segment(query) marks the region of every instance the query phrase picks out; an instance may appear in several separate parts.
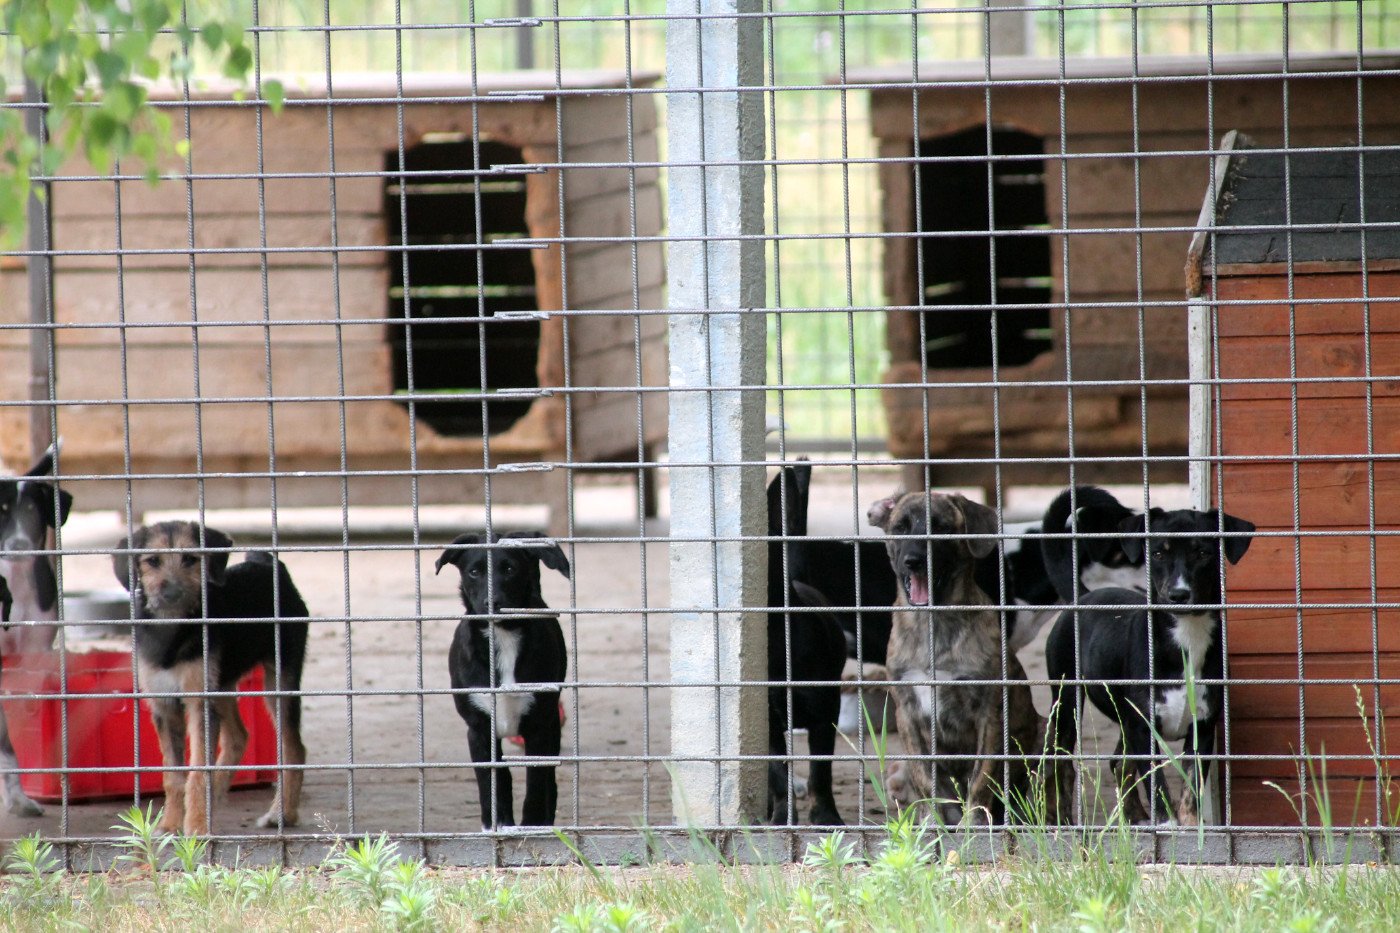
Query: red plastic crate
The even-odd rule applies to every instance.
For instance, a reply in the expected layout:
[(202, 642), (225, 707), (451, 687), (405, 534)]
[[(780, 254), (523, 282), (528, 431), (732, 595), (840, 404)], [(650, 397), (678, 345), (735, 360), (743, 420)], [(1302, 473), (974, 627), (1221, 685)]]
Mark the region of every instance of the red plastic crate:
[[(15, 655), (3, 657), (3, 703), (20, 768), (91, 768), (100, 770), (59, 773), (24, 773), (20, 780), (26, 793), (43, 802), (61, 801), (66, 779), (69, 801), (132, 798), (139, 773), (141, 794), (151, 795), (163, 792), (159, 743), (148, 710), (140, 709), (139, 719), (133, 716), (134, 698), (120, 695), (134, 692), (132, 658), (128, 651), (100, 650), (67, 654), (67, 693), (115, 695), (63, 700), (55, 696), (60, 693), (59, 653)], [(242, 769), (233, 776), (233, 787), (265, 786), (276, 780), (277, 745), (275, 728), (260, 696), (240, 697), (239, 709), (250, 735)], [(258, 667), (238, 684), (240, 690), (263, 690), (263, 673)], [(158, 770), (132, 771), (136, 747), (132, 729), (140, 722), (140, 765)], [(66, 763), (63, 756), (62, 730), (66, 715), (68, 740)], [(54, 698), (16, 699), (13, 694), (54, 694)]]

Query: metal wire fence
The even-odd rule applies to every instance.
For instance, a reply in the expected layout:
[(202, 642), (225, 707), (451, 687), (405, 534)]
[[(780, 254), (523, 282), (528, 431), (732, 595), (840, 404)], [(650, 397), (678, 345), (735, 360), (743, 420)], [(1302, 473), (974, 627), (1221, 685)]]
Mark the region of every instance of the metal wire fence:
[[(1232, 862), (1301, 858), (1346, 833), (1353, 859), (1389, 858), (1398, 821), (1386, 716), (1395, 691), (1390, 323), (1398, 288), (1399, 3), (780, 3), (775, 0), (505, 2), (450, 5), (270, 3), (249, 8), (256, 75), (246, 90), (210, 77), (152, 91), (190, 145), (155, 187), (134, 170), (70, 164), (48, 179), (27, 247), (0, 255), (0, 454), (25, 480), (0, 485), (0, 569), (12, 601), (2, 672), (12, 757), (0, 830), (60, 839), (74, 868), (110, 862), (114, 812), (155, 800), (172, 829), (209, 832), (220, 860), (314, 861), (339, 837), (386, 831), (438, 863), (537, 864), (573, 858), (569, 844), (611, 863), (681, 853), (698, 830), (735, 857), (796, 857), (813, 824), (879, 829), (901, 807), (920, 807), (980, 856), (1032, 839), (1081, 840), (1120, 824), (1146, 857)], [(287, 104), (272, 114), (262, 88), (276, 75)]]

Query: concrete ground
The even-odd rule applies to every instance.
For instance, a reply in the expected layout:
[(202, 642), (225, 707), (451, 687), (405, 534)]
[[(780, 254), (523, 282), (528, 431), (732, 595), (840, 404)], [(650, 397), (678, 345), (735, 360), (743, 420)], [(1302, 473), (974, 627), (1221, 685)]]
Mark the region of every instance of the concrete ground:
[[(429, 693), (449, 687), (446, 654), (460, 609), (455, 572), (434, 576), (433, 562), (451, 536), (482, 525), (481, 509), (425, 509), (420, 516), (423, 551), (412, 551), (408, 513), (401, 510), (358, 510), (352, 514), (349, 543), (371, 549), (342, 552), (339, 511), (283, 511), (278, 518), (283, 544), (308, 549), (283, 555), (314, 616), (305, 675), (304, 732), (314, 770), (307, 774), (302, 810), (303, 825), (346, 833), (389, 831), (472, 832), (480, 827), (475, 785), (469, 770), (465, 728), (447, 695)], [(577, 687), (564, 691), (566, 714), (563, 755), (594, 759), (559, 768), (559, 825), (631, 827), (672, 822), (670, 788), (665, 763), (618, 759), (665, 755), (669, 747), (668, 615), (645, 612), (668, 604), (666, 544), (591, 540), (573, 546), (573, 578), (544, 571), (544, 596), (561, 613)], [(894, 471), (863, 467), (855, 494), (848, 468), (816, 469), (809, 524), (811, 534), (864, 534), (864, 506), (898, 484)], [(592, 479), (578, 482), (575, 500), (578, 535), (596, 538), (637, 536), (636, 495), (630, 486)], [(49, 806), (43, 818), (0, 817), (0, 837), (10, 838), (37, 830), (48, 836), (105, 836), (129, 800)], [(882, 822), (883, 816), (857, 761), (836, 763), (837, 801), (847, 821)], [(253, 821), (270, 802), (270, 789), (236, 790), (215, 816), (216, 832), (255, 832)], [(75, 515), (65, 530), (65, 547), (108, 548), (120, 537), (123, 528), (113, 515)], [(63, 567), (65, 591), (113, 589), (110, 560), (100, 555), (66, 556)], [(208, 521), (249, 546), (266, 541), (266, 514), (211, 513)], [(1006, 520), (1035, 518), (1055, 490), (1012, 490)], [(502, 507), (492, 512), (498, 527), (541, 527), (547, 517), (540, 508)], [(1045, 677), (1042, 634), (1020, 655), (1032, 680)], [(1111, 750), (1113, 728), (1093, 720), (1097, 746)], [(647, 524), (648, 535), (665, 534), (665, 489), (662, 517)], [(1048, 688), (1033, 689), (1041, 713), (1048, 709)], [(524, 776), (517, 770), (517, 810)]]

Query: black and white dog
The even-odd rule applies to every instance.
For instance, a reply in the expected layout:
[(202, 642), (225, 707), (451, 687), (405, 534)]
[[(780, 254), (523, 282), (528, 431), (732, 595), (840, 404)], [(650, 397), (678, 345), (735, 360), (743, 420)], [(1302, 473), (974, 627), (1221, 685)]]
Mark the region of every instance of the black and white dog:
[[(7, 721), (0, 707), (0, 770), (4, 771), (1, 787), (7, 811), (13, 814), (25, 816), (38, 816), (43, 814), (43, 808), (23, 793), (18, 772), (18, 761), (9, 734)], [(0, 622), (7, 624), (11, 619), (12, 597), (5, 578), (0, 575)]]
[[(1166, 814), (1185, 826), (1197, 822), (1199, 796), (1209, 769), (1221, 707), (1223, 661), (1220, 641), (1221, 555), (1233, 565), (1246, 554), (1255, 527), (1251, 522), (1216, 511), (1152, 509), (1146, 519), (1139, 514), (1126, 522), (1120, 544), (1127, 561), (1149, 565), (1150, 594), (1114, 587), (1095, 590), (1079, 598), (1079, 608), (1065, 610), (1057, 620), (1045, 647), (1050, 681), (1086, 680), (1083, 690), (1060, 682), (1053, 687), (1054, 753), (1067, 756), (1074, 751), (1083, 693), (1104, 714), (1119, 723), (1122, 731), (1112, 766), (1119, 783), (1124, 815), (1134, 823), (1149, 819), (1137, 792), (1155, 782)], [(1157, 739), (1180, 741), (1191, 782), (1173, 808), (1159, 767), (1163, 754)], [(1066, 760), (1057, 765), (1056, 800), (1051, 803), (1061, 822), (1069, 820), (1073, 795), (1073, 766)], [(1158, 681), (1155, 685), (1092, 683), (1107, 680)]]
[[(1067, 536), (1042, 538), (1041, 548), (1045, 571), (1059, 599), (1071, 603), (1075, 596), (1105, 587), (1118, 587), (1145, 592), (1145, 577), (1142, 568), (1143, 560), (1139, 550), (1135, 559), (1126, 551), (1117, 535), (1129, 529), (1140, 516), (1120, 503), (1112, 494), (1097, 486), (1084, 485), (1062, 491), (1046, 510), (1041, 527), (1042, 533)], [(1070, 539), (1071, 533), (1097, 536)], [(1096, 537), (1109, 534), (1116, 537)]]
[[(435, 563), (437, 572), (450, 563), (461, 571), (460, 593), (467, 614), (456, 629), (449, 655), (450, 680), (455, 692), (452, 699), (468, 728), (468, 743), (478, 785), (483, 830), (515, 825), (510, 770), (498, 766), (502, 759), (501, 738), (521, 735), (526, 756), (557, 758), (561, 745), (560, 683), (566, 678), (568, 660), (565, 639), (557, 617), (549, 613), (540, 588), (540, 564), (569, 577), (571, 567), (561, 548), (536, 531), (493, 536), (466, 534), (457, 537)], [(555, 764), (526, 767), (526, 788), (520, 826), (553, 826), (557, 805)], [(539, 615), (493, 617), (507, 609), (543, 610)], [(527, 689), (511, 689), (523, 684), (534, 685)]]
[[(21, 629), (5, 634), (7, 648), (45, 650), (53, 646), (54, 626), (32, 624), (57, 619), (58, 591), (54, 557), (32, 552), (50, 549), (50, 532), (65, 523), (72, 503), (72, 495), (39, 478), (53, 473), (55, 448), (50, 448), (23, 476), (0, 478), (0, 607), (6, 627), (15, 621), (28, 623)], [(17, 769), (18, 765), (3, 708), (0, 708), (0, 766), (4, 803), (9, 813), (26, 816), (42, 816), (43, 808), (23, 793)]]
[(30, 623), (7, 640), (11, 647), (23, 650), (50, 650), (57, 629), (51, 625), (32, 625), (37, 622), (51, 622), (57, 619), (58, 591), (55, 560), (52, 555), (31, 553), (51, 549), (50, 534), (66, 522), (73, 500), (72, 495), (44, 479), (54, 472), (55, 448), (51, 448), (22, 476), (0, 478), (0, 574), (8, 579), (14, 604), (11, 617), (14, 621)]

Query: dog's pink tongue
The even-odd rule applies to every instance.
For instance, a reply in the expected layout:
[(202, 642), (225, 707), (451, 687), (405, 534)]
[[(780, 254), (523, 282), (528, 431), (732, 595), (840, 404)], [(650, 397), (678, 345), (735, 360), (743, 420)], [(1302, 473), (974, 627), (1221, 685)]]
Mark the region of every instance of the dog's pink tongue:
[(908, 593), (911, 604), (916, 605), (926, 605), (929, 601), (929, 593), (926, 581), (921, 575), (911, 574), (908, 579)]

